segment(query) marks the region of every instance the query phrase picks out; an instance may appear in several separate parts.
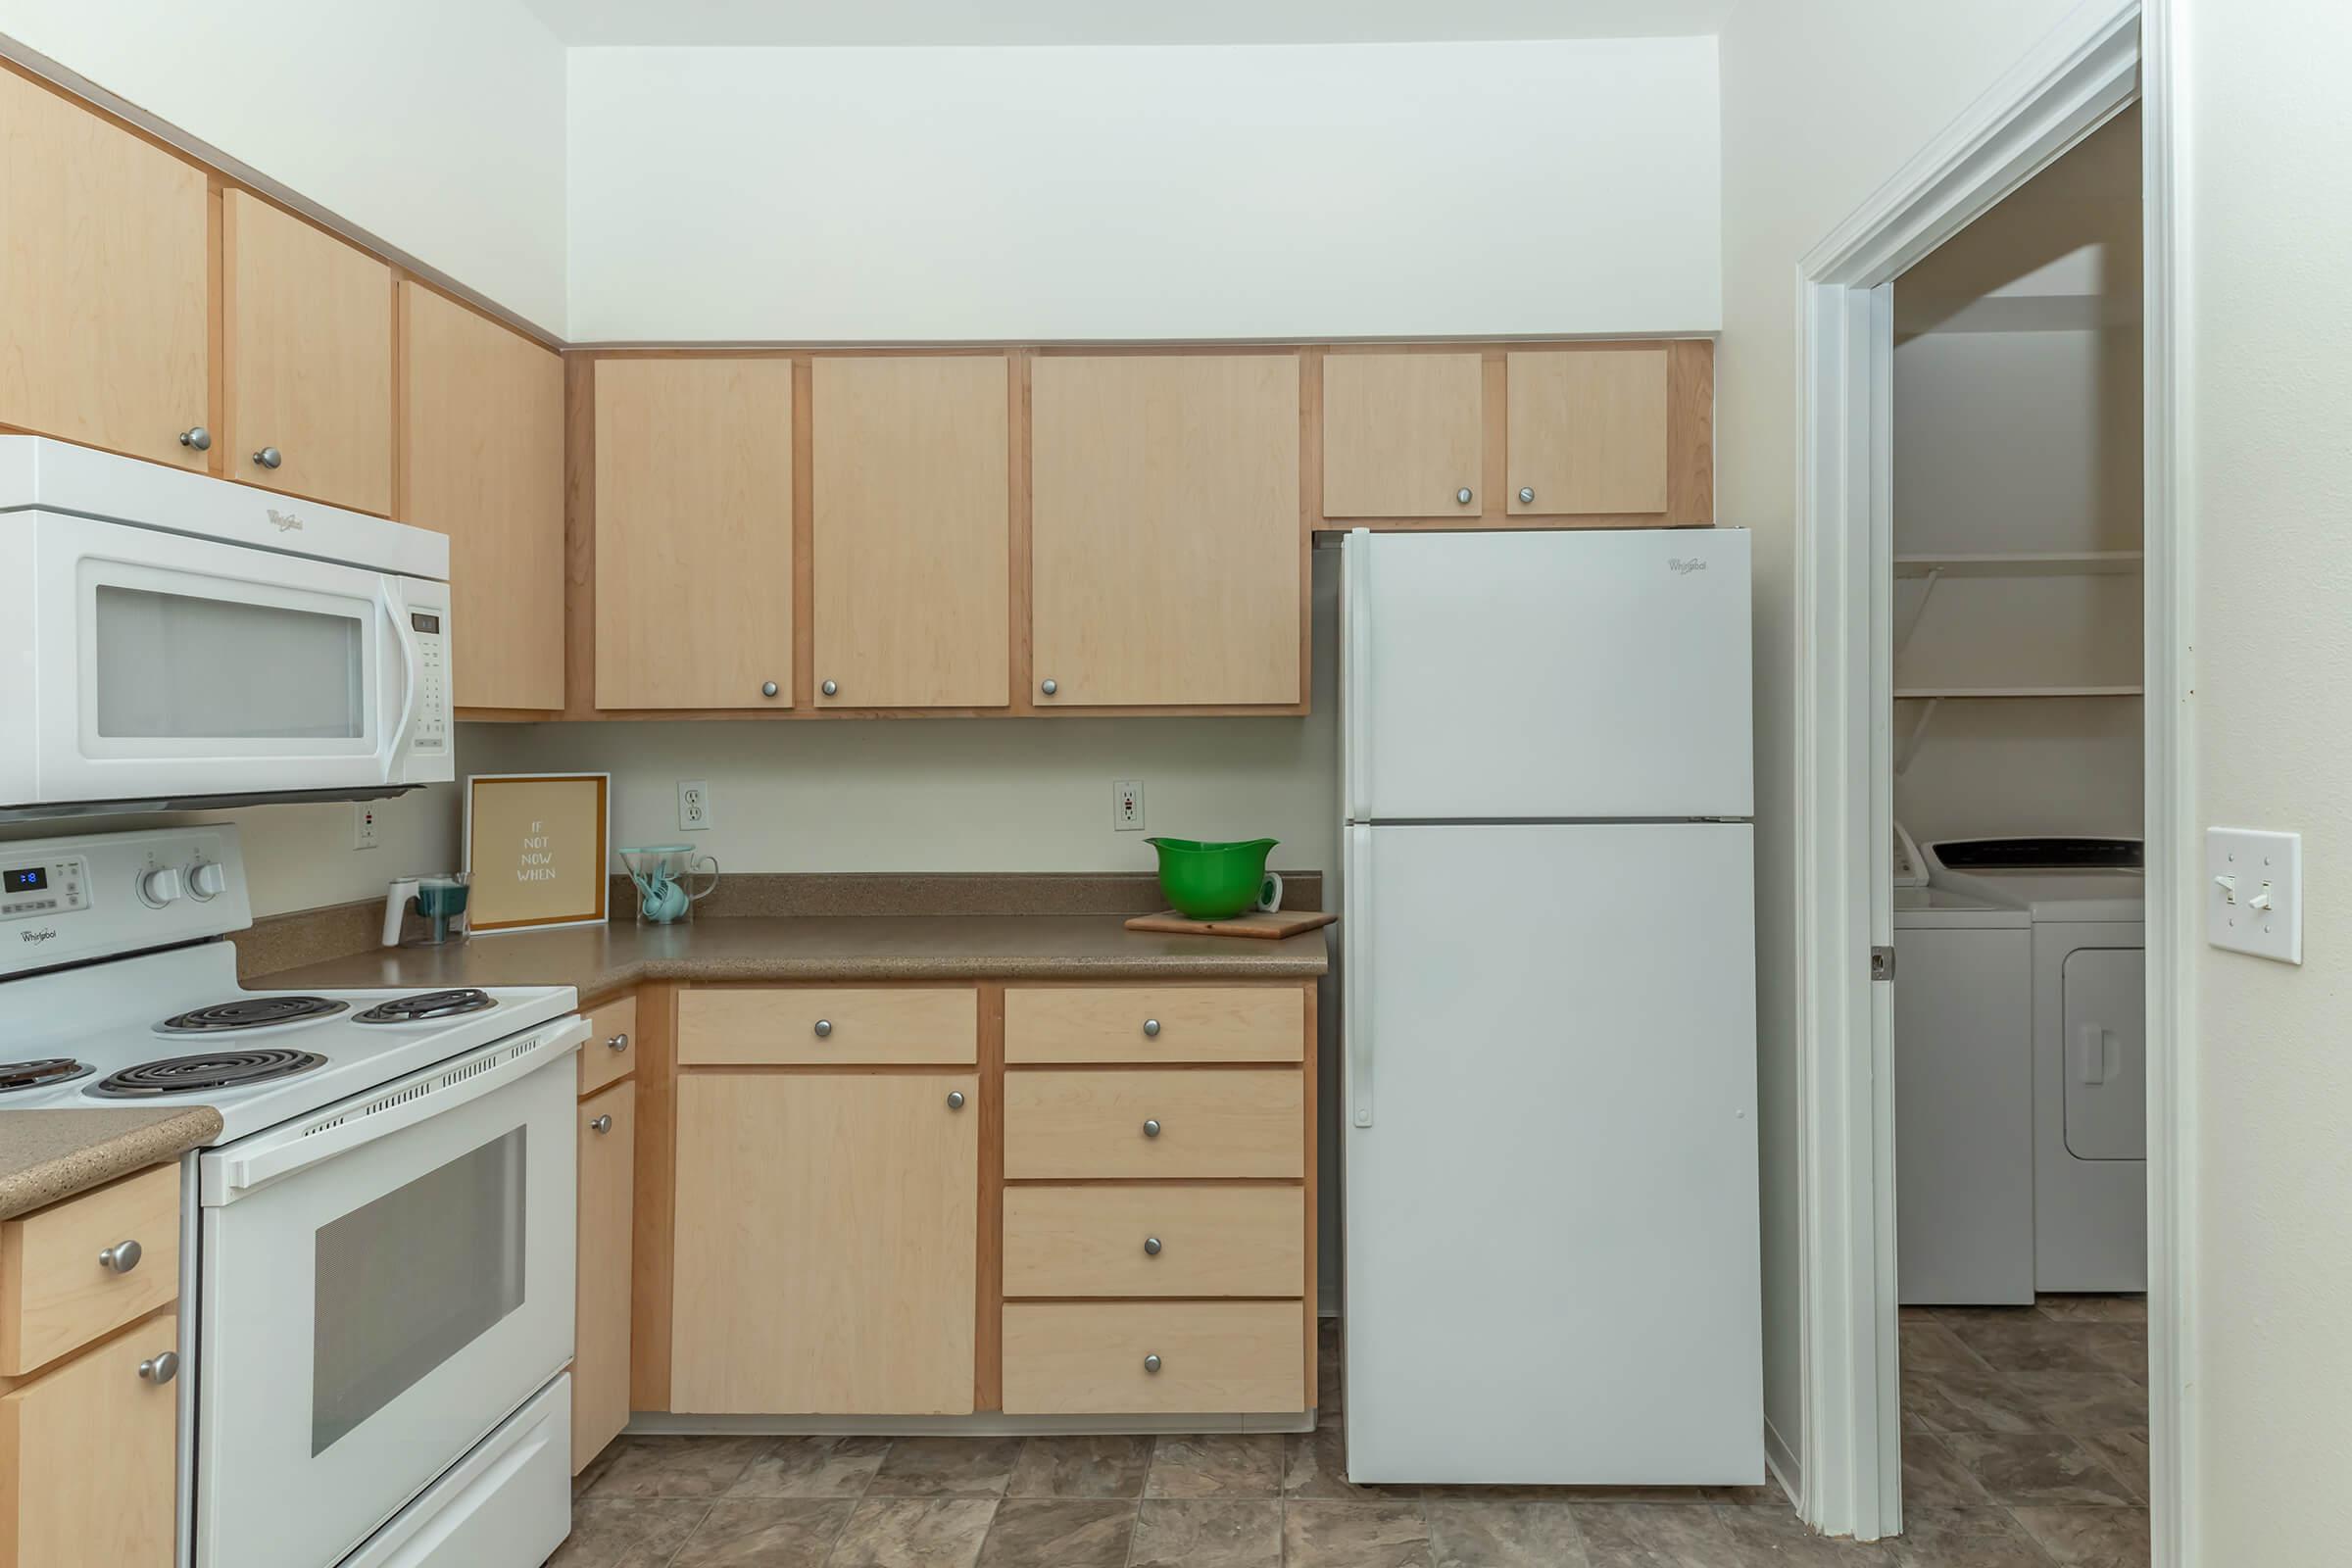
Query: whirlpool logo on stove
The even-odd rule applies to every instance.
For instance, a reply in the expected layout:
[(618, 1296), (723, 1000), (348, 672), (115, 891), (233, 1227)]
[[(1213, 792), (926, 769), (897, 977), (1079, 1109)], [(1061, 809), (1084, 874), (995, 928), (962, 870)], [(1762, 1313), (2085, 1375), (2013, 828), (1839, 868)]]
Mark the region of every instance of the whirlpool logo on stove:
[(1708, 564), (1705, 561), (1692, 558), (1670, 558), (1668, 564), (1671, 571), (1676, 574), (1685, 576), (1707, 569)]
[(59, 933), (56, 927), (36, 929), (20, 930), (20, 941), (28, 945), (36, 945), (55, 938)]

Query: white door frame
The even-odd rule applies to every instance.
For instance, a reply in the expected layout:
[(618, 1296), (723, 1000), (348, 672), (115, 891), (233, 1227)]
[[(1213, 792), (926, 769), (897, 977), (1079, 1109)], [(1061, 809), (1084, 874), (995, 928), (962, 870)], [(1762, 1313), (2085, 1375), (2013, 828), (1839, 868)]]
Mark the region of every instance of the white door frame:
[(1890, 942), (1891, 684), (1890, 679), (1890, 281), (2132, 101), (2142, 101), (2145, 309), (2145, 833), (2151, 844), (2147, 898), (2152, 1512), (2156, 1568), (2181, 1568), (2195, 1559), (2186, 1509), (2190, 1191), (2183, 1084), (2192, 1013), (2186, 947), (2197, 926), (2183, 870), (2194, 865), (2189, 681), (2190, 542), (2176, 509), (2175, 357), (2177, 310), (2169, 1), (2088, 0), (1806, 257), (1799, 267), (1798, 773), (1801, 1335), (1803, 1395), (1800, 1512), (1818, 1530), (1872, 1540), (1900, 1530), (1900, 1444), (1889, 998), (1867, 978), (1870, 948)]

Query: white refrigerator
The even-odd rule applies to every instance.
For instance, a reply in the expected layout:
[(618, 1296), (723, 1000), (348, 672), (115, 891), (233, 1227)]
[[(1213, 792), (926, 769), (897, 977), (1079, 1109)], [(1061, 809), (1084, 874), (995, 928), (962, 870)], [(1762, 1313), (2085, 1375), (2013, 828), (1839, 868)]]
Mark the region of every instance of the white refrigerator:
[(1345, 1396), (1347, 1474), (1357, 1483), (1749, 1485), (1763, 1480), (1754, 976), (1749, 535), (1724, 529), (1348, 535), (1342, 589)]

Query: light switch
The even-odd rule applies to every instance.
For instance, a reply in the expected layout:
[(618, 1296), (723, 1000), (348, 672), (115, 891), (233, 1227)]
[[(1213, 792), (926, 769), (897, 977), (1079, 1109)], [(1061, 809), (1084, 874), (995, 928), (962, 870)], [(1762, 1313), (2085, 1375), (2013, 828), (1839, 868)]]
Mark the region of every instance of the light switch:
[(2302, 962), (2300, 834), (2216, 827), (2207, 829), (2204, 902), (2208, 945), (2298, 965)]

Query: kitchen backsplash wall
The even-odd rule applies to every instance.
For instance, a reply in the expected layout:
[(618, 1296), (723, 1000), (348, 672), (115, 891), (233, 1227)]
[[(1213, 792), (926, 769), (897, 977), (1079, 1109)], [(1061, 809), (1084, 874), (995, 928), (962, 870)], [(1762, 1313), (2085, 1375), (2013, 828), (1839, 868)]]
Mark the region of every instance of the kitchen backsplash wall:
[[(937, 719), (787, 722), (710, 721), (461, 726), (459, 763), (462, 773), (580, 769), (612, 772), (614, 843), (690, 842), (733, 871), (1076, 871), (1151, 869), (1154, 858), (1143, 838), (1153, 833), (1201, 838), (1275, 836), (1274, 866), (1334, 870), (1338, 851), (1336, 549), (1314, 553), (1314, 690), (1308, 717)], [(714, 813), (710, 829), (679, 833), (675, 786), (683, 779), (708, 780)], [(1112, 783), (1125, 778), (1144, 781), (1147, 826), (1143, 833), (1112, 829)]]

